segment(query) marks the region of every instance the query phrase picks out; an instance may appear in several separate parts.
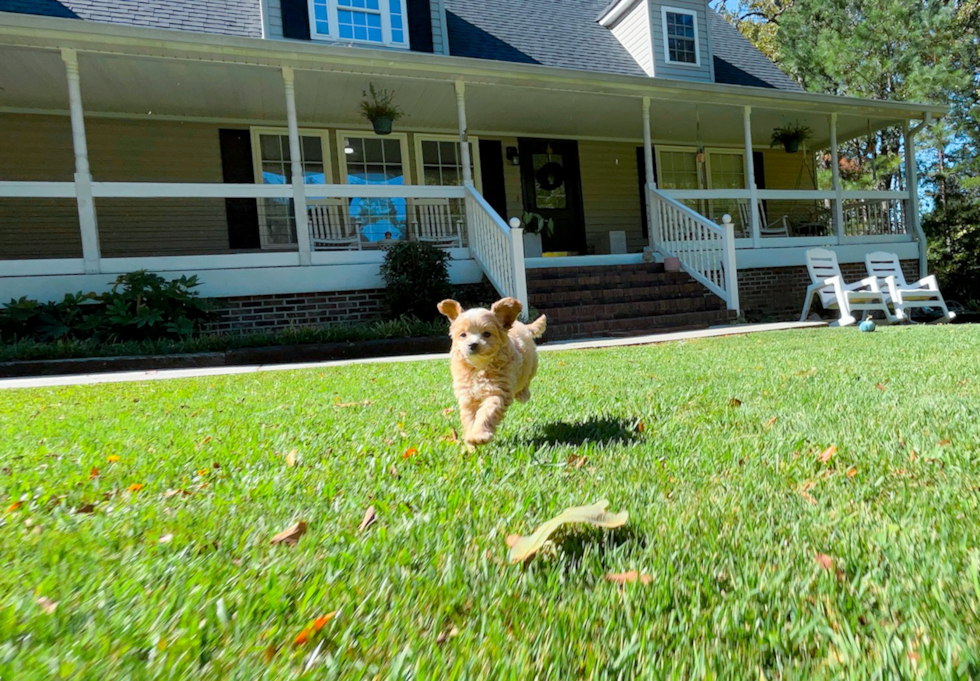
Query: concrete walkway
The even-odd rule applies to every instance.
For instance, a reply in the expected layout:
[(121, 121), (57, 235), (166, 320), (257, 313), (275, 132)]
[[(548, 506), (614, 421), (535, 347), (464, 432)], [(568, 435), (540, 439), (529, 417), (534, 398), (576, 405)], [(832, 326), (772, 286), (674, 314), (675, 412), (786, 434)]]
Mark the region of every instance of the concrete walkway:
[[(442, 354), (408, 356), (287, 364), (140, 371), (26, 378), (0, 379), (0, 389), (45, 387), (159, 380), (252, 373), (312, 369), (370, 363), (376, 364), (439, 360), (445, 360), (447, 356)], [(556, 342), (541, 346), (538, 351), (545, 352), (645, 345), (686, 340), (762, 332), (822, 327), (824, 322), (788, 322), (779, 323), (714, 327), (707, 329), (635, 337)]]

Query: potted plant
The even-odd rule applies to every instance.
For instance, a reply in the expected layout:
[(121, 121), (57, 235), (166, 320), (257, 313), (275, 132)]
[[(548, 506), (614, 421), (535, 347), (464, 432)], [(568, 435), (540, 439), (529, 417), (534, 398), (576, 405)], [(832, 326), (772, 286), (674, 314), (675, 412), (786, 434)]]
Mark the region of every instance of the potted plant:
[(782, 145), (787, 153), (796, 153), (802, 143), (811, 138), (813, 132), (809, 127), (802, 125), (797, 123), (779, 127), (774, 129), (771, 137), (771, 147)]
[(522, 217), (522, 221), (524, 225), (524, 245), (525, 257), (542, 257), (543, 251), (542, 238), (542, 234), (546, 234), (551, 237), (554, 231), (554, 221), (550, 218), (545, 219), (542, 215), (535, 213), (525, 212)]
[(379, 90), (371, 83), (368, 90), (363, 92), (363, 98), (360, 103), (361, 114), (371, 122), (375, 133), (379, 135), (391, 134), (394, 121), (402, 117), (403, 113), (401, 109), (393, 103), (394, 93), (383, 89)]

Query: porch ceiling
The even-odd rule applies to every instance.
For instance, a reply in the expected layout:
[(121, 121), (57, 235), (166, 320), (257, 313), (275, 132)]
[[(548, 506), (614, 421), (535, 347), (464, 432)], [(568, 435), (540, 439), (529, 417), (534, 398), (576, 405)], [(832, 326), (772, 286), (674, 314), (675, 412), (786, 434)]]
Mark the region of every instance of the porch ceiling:
[[(654, 89), (649, 92), (617, 91), (611, 86), (546, 82), (538, 78), (505, 79), (486, 75), (466, 78), (466, 102), (470, 133), (641, 140), (640, 95), (652, 97), (651, 118), (655, 141), (693, 144), (698, 139), (709, 145), (741, 145), (743, 141), (742, 103), (752, 105), (752, 132), (756, 146), (766, 146), (773, 127), (797, 121), (813, 128), (815, 149), (829, 143), (829, 108), (809, 100), (778, 102), (751, 99), (769, 94), (747, 92), (740, 102), (726, 95), (713, 101), (683, 84), (676, 92)], [(111, 114), (281, 125), (286, 119), (280, 61), (237, 63), (233, 61), (79, 52), (83, 102), (87, 114)], [(357, 110), (361, 92), (371, 82), (396, 92), (397, 102), (407, 113), (399, 128), (456, 131), (456, 111), (452, 74), (407, 68), (389, 54), (386, 62), (373, 58), (357, 65), (324, 63), (321, 70), (312, 70), (309, 64), (296, 67), (297, 114), (302, 126), (366, 127)], [(6, 110), (67, 111), (67, 85), (61, 56), (56, 50), (0, 44), (0, 101)], [(908, 111), (883, 110), (870, 101), (865, 111), (842, 106), (837, 124), (840, 141), (908, 120)]]

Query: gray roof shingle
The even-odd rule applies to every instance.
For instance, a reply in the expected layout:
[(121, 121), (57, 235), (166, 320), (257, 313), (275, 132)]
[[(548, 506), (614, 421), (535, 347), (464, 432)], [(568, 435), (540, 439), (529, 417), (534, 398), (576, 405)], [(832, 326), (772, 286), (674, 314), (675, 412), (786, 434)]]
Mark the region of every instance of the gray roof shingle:
[[(450, 51), (452, 55), (502, 61), (536, 64), (597, 72), (642, 76), (644, 72), (610, 30), (597, 23), (597, 17), (609, 0), (446, 0)], [(260, 0), (0, 0), (0, 11), (196, 32), (249, 37), (262, 37)], [(780, 70), (718, 13), (712, 12), (715, 81), (720, 83), (801, 91), (800, 86)]]
[(262, 37), (260, 0), (0, 0), (0, 12), (9, 12), (67, 18), (74, 18), (99, 22), (206, 33), (251, 37)]

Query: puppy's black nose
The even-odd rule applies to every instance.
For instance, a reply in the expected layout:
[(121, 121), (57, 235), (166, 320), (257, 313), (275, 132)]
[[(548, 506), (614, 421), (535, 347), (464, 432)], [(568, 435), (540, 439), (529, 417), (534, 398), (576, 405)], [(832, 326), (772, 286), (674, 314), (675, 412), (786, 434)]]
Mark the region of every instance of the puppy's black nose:
[(471, 351), (475, 351), (477, 350), (479, 345), (477, 342), (469, 343), (469, 347)]

